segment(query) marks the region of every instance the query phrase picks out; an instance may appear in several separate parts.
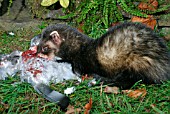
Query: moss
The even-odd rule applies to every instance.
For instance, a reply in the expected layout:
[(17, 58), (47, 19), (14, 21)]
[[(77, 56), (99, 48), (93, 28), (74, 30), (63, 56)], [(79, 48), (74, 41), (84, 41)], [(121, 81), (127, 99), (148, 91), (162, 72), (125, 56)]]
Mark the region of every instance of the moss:
[(40, 18), (44, 18), (45, 17), (44, 13), (45, 15), (49, 10), (45, 7), (41, 6), (40, 4), (42, 0), (27, 0), (25, 1), (27, 6), (29, 7), (30, 11), (31, 12), (33, 17)]

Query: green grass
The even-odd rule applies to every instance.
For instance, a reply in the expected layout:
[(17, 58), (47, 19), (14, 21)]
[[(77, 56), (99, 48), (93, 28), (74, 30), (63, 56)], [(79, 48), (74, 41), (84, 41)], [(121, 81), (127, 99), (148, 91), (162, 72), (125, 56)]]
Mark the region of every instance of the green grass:
[[(84, 114), (84, 107), (86, 103), (88, 103), (90, 97), (92, 97), (93, 103), (91, 111), (92, 114), (111, 114), (115, 113), (124, 114), (139, 114), (143, 113), (158, 114), (166, 114), (170, 113), (170, 81), (166, 82), (161, 85), (150, 85), (138, 84), (133, 87), (133, 89), (142, 88), (146, 89), (147, 93), (145, 97), (138, 99), (134, 99), (129, 97), (125, 94), (121, 93), (116, 95), (117, 94), (107, 94), (101, 91), (101, 86), (87, 87), (88, 79), (79, 85), (77, 85), (75, 81), (68, 81), (64, 83), (55, 84), (51, 84), (51, 87), (57, 91), (63, 93), (65, 88), (75, 86), (77, 90), (73, 94), (69, 95), (71, 100), (70, 104), (76, 108), (81, 108)], [(5, 114), (5, 113), (12, 114), (18, 113), (25, 114), (36, 114), (40, 113), (45, 114), (64, 114), (65, 112), (63, 111), (54, 103), (49, 102), (36, 92), (30, 84), (26, 83), (20, 83), (20, 79), (17, 75), (4, 81), (0, 79), (0, 113)], [(9, 53), (15, 50), (23, 51), (28, 49), (30, 44), (30, 39), (35, 35), (41, 32), (41, 27), (39, 31), (24, 30), (16, 32), (15, 36), (11, 36), (4, 32), (0, 32), (0, 53)], [(104, 91), (105, 85), (102, 86)], [(170, 48), (170, 41), (168, 44)]]
[[(129, 97), (125, 94), (119, 93), (121, 94), (107, 94), (103, 92), (101, 94), (101, 87), (99, 86), (90, 87), (90, 88), (86, 86), (89, 80), (87, 80), (78, 85), (76, 85), (75, 82), (71, 81), (67, 81), (67, 83), (52, 84), (51, 87), (57, 91), (63, 93), (64, 89), (68, 88), (66, 87), (76, 86), (76, 91), (73, 94), (69, 95), (71, 102), (70, 104), (76, 108), (81, 108), (83, 114), (85, 104), (88, 103), (90, 97), (92, 97), (93, 103), (91, 111), (92, 114), (109, 113), (123, 113), (127, 114), (138, 113), (136, 114), (143, 113), (149, 113), (156, 114), (154, 113), (167, 114), (170, 110), (170, 81), (165, 83), (161, 85), (150, 85), (148, 86), (141, 84), (136, 85), (134, 88), (142, 88), (146, 89), (147, 93), (147, 94), (144, 98), (138, 99), (134, 99)], [(8, 114), (15, 113), (25, 113), (35, 113), (33, 114), (39, 113), (50, 114), (54, 113), (61, 114), (65, 112), (61, 111), (59, 107), (54, 103), (49, 102), (46, 100), (40, 95), (36, 93), (30, 84), (26, 83), (16, 83), (20, 81), (19, 77), (15, 76), (17, 77), (10, 78), (4, 81), (0, 81), (0, 113), (10, 113)], [(103, 86), (103, 91), (105, 87), (106, 86)], [(150, 106), (154, 104), (154, 107)]]

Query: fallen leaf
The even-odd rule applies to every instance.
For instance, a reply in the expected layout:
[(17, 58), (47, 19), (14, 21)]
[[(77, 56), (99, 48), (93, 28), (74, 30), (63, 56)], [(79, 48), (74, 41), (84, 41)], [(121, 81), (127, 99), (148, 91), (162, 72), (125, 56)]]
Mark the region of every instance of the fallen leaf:
[(131, 90), (127, 90), (126, 92), (126, 90), (122, 92), (126, 93), (127, 91), (127, 96), (130, 96), (128, 97), (134, 98), (145, 97), (147, 92), (146, 90), (142, 88), (143, 89)]
[(78, 31), (83, 33), (84, 32), (83, 29), (84, 23), (80, 23), (78, 29)]
[(85, 110), (84, 114), (89, 114), (90, 111), (92, 107), (92, 98), (90, 98), (89, 103), (88, 102), (85, 106)]
[(83, 81), (88, 78), (87, 74), (82, 76), (82, 81)]
[(155, 19), (154, 20), (153, 16), (149, 15), (148, 16), (147, 18), (143, 18), (135, 16), (131, 18), (131, 21), (134, 22), (140, 22), (144, 24), (153, 29), (155, 28), (153, 27), (155, 27), (157, 23)]
[(156, 0), (148, 0), (144, 2), (140, 2), (140, 4), (138, 6), (139, 9), (146, 10), (155, 11), (157, 9), (158, 5), (158, 1)]
[(105, 93), (111, 93), (118, 94), (119, 92), (119, 88), (115, 86), (116, 87), (112, 87), (106, 86), (104, 90)]
[(67, 108), (67, 110), (65, 114), (71, 114), (80, 113), (81, 111), (81, 109), (80, 108), (76, 108), (76, 109), (71, 105), (70, 104)]

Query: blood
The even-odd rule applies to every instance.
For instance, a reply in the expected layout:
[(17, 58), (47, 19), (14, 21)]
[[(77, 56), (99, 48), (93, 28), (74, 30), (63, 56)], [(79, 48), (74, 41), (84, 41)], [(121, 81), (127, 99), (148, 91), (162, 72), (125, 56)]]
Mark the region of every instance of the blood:
[(42, 73), (42, 71), (40, 70), (35, 69), (32, 67), (31, 67), (28, 69), (26, 70), (32, 73), (35, 78), (37, 74)]
[[(42, 61), (40, 61), (35, 58), (42, 58), (38, 56), (37, 57), (36, 51), (37, 53), (37, 47), (32, 47), (31, 49), (24, 52), (23, 52), (21, 56), (22, 56), (22, 60), (26, 65), (27, 63), (26, 67), (26, 71), (27, 71), (33, 74), (34, 78), (35, 76), (36, 78), (37, 74), (42, 73), (42, 70), (38, 70), (40, 69), (36, 66), (37, 63), (42, 64), (40, 66), (42, 69), (43, 65), (41, 62)], [(32, 59), (30, 64), (29, 62), (28, 64), (28, 60), (29, 60)]]
[(28, 51), (23, 52), (21, 56), (24, 58), (22, 59), (26, 62), (28, 59), (32, 59), (30, 58), (36, 57), (36, 55), (35, 51), (30, 50), (26, 50)]

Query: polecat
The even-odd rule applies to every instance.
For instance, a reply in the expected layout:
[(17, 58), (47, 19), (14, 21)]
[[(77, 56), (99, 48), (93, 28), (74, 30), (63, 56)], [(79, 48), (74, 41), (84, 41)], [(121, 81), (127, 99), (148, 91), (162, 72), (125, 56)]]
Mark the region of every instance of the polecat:
[(107, 82), (112, 82), (116, 86), (124, 88), (128, 88), (132, 86), (136, 82), (140, 80), (144, 83), (149, 84), (154, 84), (154, 83), (158, 84), (163, 81), (170, 80), (170, 54), (162, 38), (158, 35), (151, 29), (142, 24), (138, 23), (133, 23), (127, 22), (113, 27), (98, 39), (93, 39), (81, 33), (77, 30), (69, 26), (61, 24), (53, 25), (48, 27), (42, 32), (41, 37), (42, 39), (38, 47), (38, 52), (46, 55), (50, 57), (58, 56), (67, 61), (71, 61), (74, 66), (74, 71), (75, 71), (81, 74), (94, 74), (98, 75), (97, 77)]

